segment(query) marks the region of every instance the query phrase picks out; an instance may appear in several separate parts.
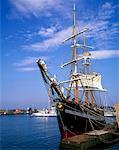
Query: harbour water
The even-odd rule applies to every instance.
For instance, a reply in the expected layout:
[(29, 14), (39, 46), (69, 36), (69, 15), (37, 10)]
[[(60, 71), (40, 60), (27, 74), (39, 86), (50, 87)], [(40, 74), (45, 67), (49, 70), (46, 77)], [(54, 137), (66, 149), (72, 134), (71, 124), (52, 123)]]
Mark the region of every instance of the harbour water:
[[(8, 116), (0, 116), (1, 127), (0, 131), (1, 139), (1, 146), (0, 150), (59, 150), (60, 140), (60, 135), (58, 127), (57, 119), (55, 117), (51, 118), (50, 118), (30, 117), (29, 115), (12, 115)], [(118, 150), (119, 148), (119, 143), (116, 144), (106, 149), (107, 150)]]

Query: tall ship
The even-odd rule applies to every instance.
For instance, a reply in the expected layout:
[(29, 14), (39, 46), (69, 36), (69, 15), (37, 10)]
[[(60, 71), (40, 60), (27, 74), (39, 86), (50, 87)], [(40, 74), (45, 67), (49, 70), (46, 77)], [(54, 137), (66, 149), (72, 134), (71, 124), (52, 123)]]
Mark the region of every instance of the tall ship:
[[(90, 52), (91, 46), (86, 45), (86, 38), (85, 34), (90, 29), (86, 28), (79, 32), (77, 32), (76, 19), (76, 13), (75, 6), (74, 4), (73, 17), (73, 35), (63, 41), (64, 43), (70, 40), (72, 44), (71, 48), (73, 52), (73, 59), (61, 65), (61, 68), (64, 68), (68, 66), (71, 67), (70, 74), (67, 78), (66, 80), (62, 81), (59, 82), (56, 78), (56, 76), (52, 76), (48, 70), (46, 63), (42, 60), (40, 58), (37, 62), (39, 68), (44, 82), (48, 88), (48, 95), (56, 104), (57, 117), (60, 131), (61, 135), (62, 140), (63, 139), (77, 135), (87, 132), (95, 130), (100, 130), (104, 128), (106, 124), (106, 121), (104, 115), (104, 109), (100, 103), (100, 97), (96, 95), (102, 92), (106, 92), (106, 89), (104, 89), (101, 83), (101, 74), (91, 71), (90, 67), (91, 65), (91, 59), (93, 59), (93, 57)], [(83, 41), (82, 43), (78, 43), (78, 40), (79, 36), (82, 37)]]

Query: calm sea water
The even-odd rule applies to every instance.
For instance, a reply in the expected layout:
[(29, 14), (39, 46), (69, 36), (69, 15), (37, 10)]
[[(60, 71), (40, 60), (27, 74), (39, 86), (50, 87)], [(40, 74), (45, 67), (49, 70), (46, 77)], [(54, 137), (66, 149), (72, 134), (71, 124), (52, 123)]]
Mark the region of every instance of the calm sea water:
[[(1, 136), (1, 150), (59, 150), (60, 140), (60, 135), (58, 127), (57, 119), (55, 118), (45, 118), (35, 117), (31, 117), (27, 115), (21, 115), (17, 116), (0, 116), (1, 126), (0, 134)], [(119, 144), (114, 144), (116, 145), (114, 145), (107, 149), (109, 150), (119, 150)]]

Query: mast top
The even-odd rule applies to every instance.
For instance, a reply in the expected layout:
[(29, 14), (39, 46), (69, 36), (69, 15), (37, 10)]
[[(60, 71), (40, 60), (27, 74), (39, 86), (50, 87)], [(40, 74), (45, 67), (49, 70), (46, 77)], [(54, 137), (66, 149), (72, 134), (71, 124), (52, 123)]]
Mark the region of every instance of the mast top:
[[(84, 28), (84, 29), (77, 33), (76, 28), (76, 7), (74, 2), (73, 15), (73, 35), (72, 35), (68, 38), (63, 41), (63, 43), (70, 40), (73, 40), (73, 45), (70, 46), (74, 49), (74, 59), (73, 60), (69, 62), (64, 64), (63, 66), (62, 64), (62, 67), (67, 66), (69, 64), (75, 63), (74, 64), (74, 73), (77, 73), (77, 61), (81, 60), (82, 58), (77, 59), (77, 47), (83, 48), (87, 48), (88, 47), (89, 49), (89, 46), (86, 46), (84, 42), (84, 45), (78, 44), (77, 41), (77, 36), (82, 34), (86, 32), (87, 30), (88, 32), (88, 28)], [(86, 57), (85, 58), (86, 60)]]
[(74, 5), (74, 12), (76, 9), (75, 10), (76, 6), (75, 8), (75, 2)]

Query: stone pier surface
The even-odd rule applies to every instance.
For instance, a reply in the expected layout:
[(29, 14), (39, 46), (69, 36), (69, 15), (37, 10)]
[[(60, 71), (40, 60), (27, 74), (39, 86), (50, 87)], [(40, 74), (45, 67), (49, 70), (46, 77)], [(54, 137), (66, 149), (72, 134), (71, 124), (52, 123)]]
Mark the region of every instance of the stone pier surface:
[(93, 130), (95, 131), (87, 132), (88, 133), (78, 135), (65, 139), (62, 140), (61, 145), (62, 150), (87, 150), (96, 148), (96, 150), (101, 148), (102, 147), (106, 147), (113, 144), (117, 142), (119, 142), (119, 130), (118, 132), (113, 130), (109, 131), (101, 130)]

